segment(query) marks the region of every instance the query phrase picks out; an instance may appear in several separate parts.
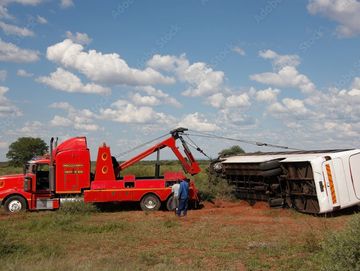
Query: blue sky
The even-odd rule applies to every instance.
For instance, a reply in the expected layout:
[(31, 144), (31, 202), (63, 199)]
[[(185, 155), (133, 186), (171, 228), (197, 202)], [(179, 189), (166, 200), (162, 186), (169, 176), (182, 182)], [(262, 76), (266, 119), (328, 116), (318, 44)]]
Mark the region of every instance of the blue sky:
[[(355, 0), (292, 0), (234, 1), (201, 0), (189, 1), (145, 1), (133, 0), (111, 1), (49, 0), (0, 0), (0, 160), (4, 160), (9, 144), (21, 136), (38, 136), (48, 141), (51, 136), (58, 136), (61, 140), (74, 136), (86, 135), (94, 158), (98, 146), (105, 141), (112, 147), (113, 154), (119, 153), (165, 133), (178, 126), (185, 126), (192, 130), (248, 140), (255, 140), (302, 149), (314, 149), (359, 147), (360, 119), (360, 56), (359, 45), (360, 23), (360, 2)], [(194, 138), (211, 157), (234, 142)], [(246, 151), (268, 150), (242, 144)]]

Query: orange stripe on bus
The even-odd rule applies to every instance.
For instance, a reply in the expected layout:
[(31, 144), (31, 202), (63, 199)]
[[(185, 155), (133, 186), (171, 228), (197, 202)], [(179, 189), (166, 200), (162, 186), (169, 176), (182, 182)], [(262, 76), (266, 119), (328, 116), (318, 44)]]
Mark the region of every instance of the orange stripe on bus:
[(326, 167), (327, 174), (330, 186), (331, 195), (332, 199), (332, 203), (333, 201), (334, 205), (337, 201), (335, 190), (331, 169), (329, 164), (327, 164)]

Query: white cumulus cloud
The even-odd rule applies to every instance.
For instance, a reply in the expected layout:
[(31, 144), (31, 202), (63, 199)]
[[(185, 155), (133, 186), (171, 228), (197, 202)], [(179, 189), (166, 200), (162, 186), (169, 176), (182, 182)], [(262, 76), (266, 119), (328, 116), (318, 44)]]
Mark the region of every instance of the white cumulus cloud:
[(308, 4), (307, 8), (310, 14), (314, 15), (319, 14), (332, 20), (340, 24), (336, 27), (336, 31), (339, 37), (349, 37), (354, 36), (360, 34), (360, 16), (359, 18), (360, 10), (360, 2), (356, 0), (310, 0)]
[(51, 73), (48, 77), (43, 76), (36, 79), (36, 81), (47, 85), (55, 89), (73, 93), (76, 92), (82, 93), (97, 94), (110, 94), (111, 90), (110, 89), (93, 83), (83, 84), (80, 79), (72, 73), (61, 68), (57, 68), (56, 72)]
[(243, 93), (237, 95), (235, 94), (228, 96), (225, 101), (225, 107), (247, 107), (251, 105), (249, 96), (247, 93)]
[(43, 0), (1, 0), (0, 3), (5, 5), (9, 4), (14, 3), (25, 5), (28, 5), (35, 6), (45, 1)]
[(160, 112), (157, 112), (152, 108), (148, 106), (139, 106), (135, 105), (128, 101), (124, 100), (118, 100), (112, 104), (110, 108), (100, 109), (100, 118), (122, 123), (132, 123), (155, 124), (164, 124), (168, 125), (174, 123), (174, 119), (173, 117)]
[(177, 126), (180, 127), (186, 127), (192, 130), (204, 132), (210, 132), (215, 131), (220, 129), (217, 125), (211, 122), (207, 119), (206, 120), (205, 116), (198, 112), (194, 112), (196, 113), (189, 114), (184, 117), (178, 124)]
[(285, 66), (291, 66), (295, 67), (299, 65), (300, 63), (300, 59), (298, 55), (281, 55), (272, 50), (262, 50), (264, 51), (259, 51), (259, 56), (265, 59), (267, 59), (272, 60), (274, 67), (279, 69)]
[(245, 54), (245, 50), (240, 47), (236, 46), (232, 48), (232, 51), (237, 53), (238, 54), (242, 56), (245, 56), (246, 52)]
[(85, 45), (89, 44), (92, 40), (86, 33), (83, 33), (77, 32), (73, 34), (71, 31), (67, 31), (66, 33), (66, 37), (71, 40), (75, 43), (82, 44), (80, 45)]
[(87, 76), (90, 80), (103, 83), (112, 84), (139, 85), (166, 84), (174, 83), (174, 79), (164, 76), (150, 67), (142, 70), (131, 68), (127, 65), (126, 61), (122, 59), (117, 53), (108, 54), (104, 54), (95, 50), (84, 51), (84, 47), (80, 44), (75, 43), (69, 39), (68, 39), (47, 48), (47, 58), (52, 61), (60, 64), (68, 68), (75, 69)]
[(314, 91), (316, 88), (315, 86), (306, 75), (300, 74), (296, 68), (292, 66), (284, 66), (277, 72), (268, 72), (250, 75), (250, 79), (256, 81), (260, 83), (269, 85), (277, 87), (286, 87), (297, 88), (301, 90), (302, 92), (307, 93)]
[(3, 7), (0, 3), (0, 19), (8, 19), (10, 20), (14, 18), (8, 11), (8, 10), (4, 5)]
[(134, 103), (134, 104), (138, 105), (151, 106), (156, 106), (160, 104), (160, 100), (157, 97), (153, 96), (142, 96), (141, 94), (137, 93), (135, 93), (131, 98)]
[(306, 107), (303, 100), (288, 98), (284, 98), (283, 100), (282, 98), (282, 102), (276, 102), (270, 105), (268, 109), (269, 112), (275, 115), (285, 114), (289, 116), (293, 115), (294, 116), (302, 116), (306, 115), (310, 113), (308, 109)]
[(42, 24), (47, 24), (48, 22), (45, 18), (39, 15), (37, 15), (36, 19), (37, 23)]
[(141, 87), (136, 87), (136, 90), (142, 91), (151, 96), (158, 98), (161, 103), (168, 104), (176, 107), (179, 108), (182, 106), (176, 99), (170, 96), (170, 95), (159, 89), (157, 89), (151, 86), (139, 86)]
[(280, 92), (280, 90), (278, 89), (267, 88), (267, 89), (257, 91), (256, 94), (256, 100), (262, 102), (272, 102), (276, 100), (278, 95)]
[(39, 58), (39, 52), (34, 50), (24, 49), (20, 48), (14, 44), (5, 42), (0, 39), (0, 61), (11, 62), (25, 63), (26, 62), (34, 62), (38, 60)]
[(272, 62), (274, 70), (273, 72), (267, 72), (256, 74), (250, 75), (250, 79), (256, 81), (260, 83), (269, 85), (277, 87), (287, 87), (300, 89), (303, 93), (309, 93), (315, 91), (316, 87), (306, 75), (299, 73), (296, 67), (300, 64), (300, 60), (299, 56), (295, 55), (281, 55), (271, 50), (265, 50), (263, 51), (259, 51), (259, 56)]
[(210, 105), (216, 108), (220, 108), (224, 106), (225, 98), (224, 94), (221, 93), (217, 93), (210, 96), (209, 96), (207, 100)]
[(224, 109), (225, 108), (231, 108), (235, 107), (239, 109), (243, 109), (249, 107), (251, 104), (250, 95), (249, 95), (252, 90), (251, 88), (248, 92), (243, 92), (239, 93), (231, 91), (227, 91), (225, 94), (221, 93), (217, 93), (212, 95), (207, 98), (207, 102), (212, 106), (216, 108)]
[(74, 6), (73, 0), (60, 0), (60, 6), (63, 8), (68, 8)]
[(173, 72), (177, 77), (180, 81), (186, 82), (186, 83), (191, 86), (182, 93), (183, 95), (192, 97), (199, 96), (209, 96), (217, 92), (221, 92), (223, 87), (224, 75), (223, 71), (214, 71), (210, 66), (203, 62), (197, 62), (192, 64), (187, 60), (185, 53), (179, 57), (171, 55), (155, 55), (149, 60), (147, 64), (151, 67), (157, 70), (162, 70), (168, 72)]
[(87, 109), (77, 109), (72, 106), (66, 102), (58, 102), (50, 105), (49, 108), (64, 110), (66, 114), (65, 118), (64, 116), (55, 115), (53, 119), (50, 121), (50, 125), (56, 127), (73, 127), (75, 130), (94, 131), (101, 129), (94, 121), (97, 117), (94, 113)]
[(0, 21), (0, 29), (2, 29), (6, 35), (17, 35), (15, 36), (25, 37), (34, 36), (34, 32), (25, 27), (23, 28), (10, 24), (5, 23)]
[(17, 71), (17, 75), (21, 77), (32, 77), (33, 75), (34, 74), (30, 73), (23, 69), (18, 69)]
[(20, 116), (22, 115), (21, 111), (6, 98), (5, 95), (9, 90), (9, 88), (2, 86), (0, 86), (0, 116), (3, 117), (10, 116), (8, 115), (15, 116)]

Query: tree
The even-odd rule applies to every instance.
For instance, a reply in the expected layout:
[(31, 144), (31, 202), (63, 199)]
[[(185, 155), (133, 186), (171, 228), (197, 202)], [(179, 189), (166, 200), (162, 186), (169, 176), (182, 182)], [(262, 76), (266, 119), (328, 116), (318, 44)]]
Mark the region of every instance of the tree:
[(233, 146), (229, 148), (225, 149), (224, 149), (218, 153), (219, 157), (223, 157), (227, 156), (236, 155), (243, 153), (245, 153), (245, 152), (240, 146), (236, 145)]
[(30, 160), (34, 157), (43, 155), (47, 152), (48, 148), (47, 144), (40, 138), (26, 137), (21, 137), (14, 142), (10, 144), (8, 153), (6, 155), (7, 158), (10, 159), (10, 164), (14, 166), (20, 166)]

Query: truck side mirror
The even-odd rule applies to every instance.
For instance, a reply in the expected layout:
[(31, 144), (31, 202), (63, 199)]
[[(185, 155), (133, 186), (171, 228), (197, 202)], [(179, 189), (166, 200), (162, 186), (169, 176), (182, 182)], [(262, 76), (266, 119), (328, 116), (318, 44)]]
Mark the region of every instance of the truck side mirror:
[(32, 188), (32, 178), (28, 176), (24, 178), (24, 191), (27, 192), (31, 192)]

